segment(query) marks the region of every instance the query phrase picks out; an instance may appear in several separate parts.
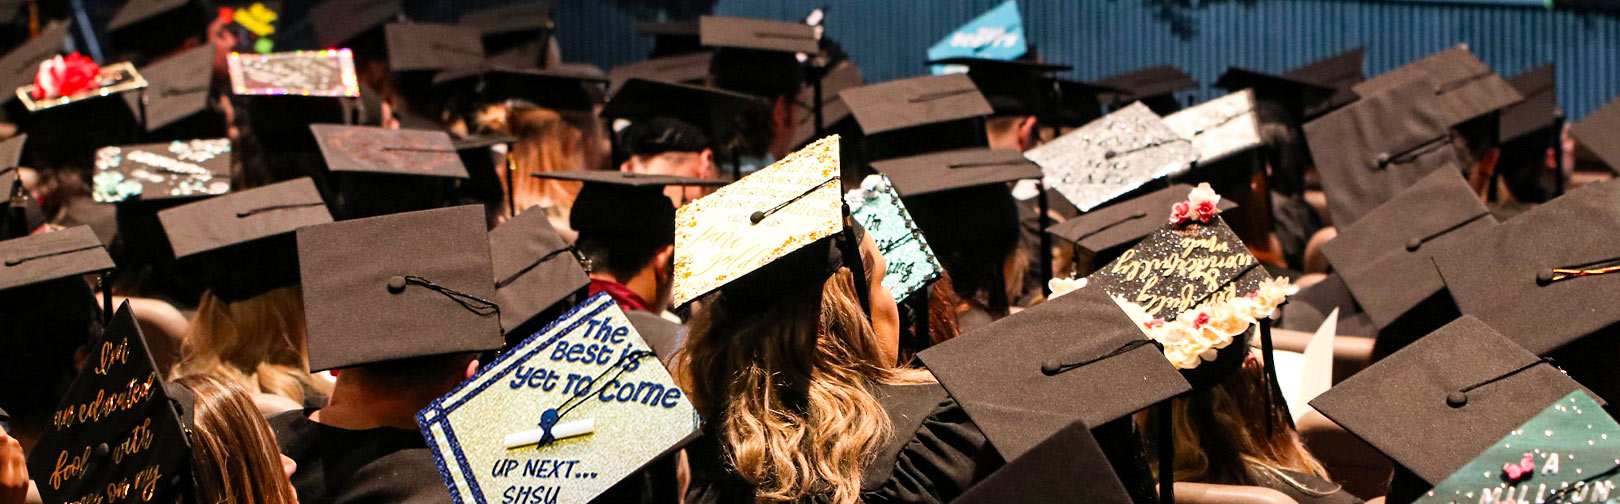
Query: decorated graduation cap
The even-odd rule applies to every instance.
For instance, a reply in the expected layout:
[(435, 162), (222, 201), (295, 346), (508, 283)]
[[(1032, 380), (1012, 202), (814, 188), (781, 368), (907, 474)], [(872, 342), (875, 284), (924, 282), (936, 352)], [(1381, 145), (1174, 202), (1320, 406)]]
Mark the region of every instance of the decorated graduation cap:
[(868, 160), (877, 161), (944, 150), (988, 146), (982, 118), (993, 113), (991, 105), (966, 75), (943, 75), (912, 78), (846, 89), (839, 94), (850, 109), (863, 135)]
[(515, 344), (531, 335), (555, 316), (574, 303), (562, 303), (585, 289), (590, 282), (577, 251), (557, 234), (543, 212), (532, 208), (508, 220), (488, 233), (496, 300), (502, 307), (501, 325), (509, 344)]
[(1083, 212), (1096, 208), (1151, 181), (1186, 170), (1197, 154), (1190, 141), (1169, 128), (1145, 105), (1137, 103), (1114, 112), (1025, 153), (1026, 157), (1044, 168), (1050, 185)]
[(563, 67), (547, 69), (521, 69), (488, 64), (461, 67), (442, 72), (434, 78), (434, 84), (464, 91), (485, 103), (500, 103), (509, 100), (520, 100), (533, 105), (557, 110), (576, 111), (590, 110), (597, 102), (597, 94), (587, 87), (604, 84), (608, 80), (599, 70), (593, 71), (583, 67)]
[(489, 243), (486, 239), (484, 210), (476, 204), (368, 218), (301, 228), (296, 231), (307, 325), (310, 370), (319, 371), (421, 357), (492, 350), (502, 346), (498, 305), (491, 301), (495, 295)]
[(110, 270), (115, 266), (101, 242), (88, 226), (80, 226), (47, 233), (0, 241), (0, 291), (73, 276)]
[(1051, 79), (1053, 95), (1048, 98), (1050, 106), (1046, 116), (1041, 120), (1045, 123), (1064, 128), (1081, 126), (1103, 116), (1103, 106), (1106, 98), (1126, 93), (1125, 90), (1092, 82), (1066, 79)]
[(1084, 422), (1076, 421), (1035, 446), (1019, 458), (1012, 460), (973, 486), (952, 502), (959, 504), (1005, 504), (1051, 502), (1085, 502), (1115, 504), (1128, 504), (1134, 502), (1119, 478), (1109, 467), (1110, 462)]
[(203, 197), (224, 194), (230, 190), (230, 180), (232, 153), (230, 139), (215, 139), (181, 140), (152, 144), (105, 147), (97, 150), (92, 195), (96, 202), (112, 203), (135, 199), (150, 201), (166, 199)]
[[(1045, 231), (1069, 241), (1082, 250), (1095, 255), (1094, 264), (1105, 264), (1110, 262), (1126, 249), (1163, 227), (1166, 209), (1170, 209), (1178, 202), (1185, 201), (1193, 186), (1178, 184), (1145, 195), (1085, 213), (1049, 228)], [(1222, 211), (1233, 209), (1238, 205), (1223, 197), (1218, 203), (1218, 208)]]
[(453, 500), (460, 502), (495, 502), (518, 492), (560, 502), (587, 502), (653, 461), (673, 453), (697, 434), (701, 421), (691, 403), (611, 298), (604, 293), (594, 296), (484, 367), (480, 372), (419, 412), (416, 418)]
[(227, 60), (233, 93), (239, 95), (342, 97), (354, 98), (360, 95), (352, 52), (347, 49), (327, 49), (316, 51), (296, 51), (265, 54), (251, 54), (231, 53)]
[(117, 501), (138, 496), (152, 502), (172, 502), (192, 500), (191, 461), (189, 415), (183, 420), (174, 396), (168, 392), (127, 301), (121, 305), (91, 353), (99, 357), (85, 363), (65, 395), (52, 423), (40, 436), (28, 459), (29, 472), (37, 475), (39, 495), (49, 502)]
[(625, 82), (633, 78), (637, 78), (687, 84), (702, 84), (707, 77), (713, 54), (706, 52), (695, 53), (655, 58), (626, 64), (610, 69), (608, 75), (611, 82), (610, 89), (610, 97)]
[(1431, 92), (1442, 99), (1437, 101), (1443, 109), (1443, 119), (1448, 126), (1456, 126), (1471, 119), (1505, 108), (1524, 100), (1516, 90), (1479, 59), (1463, 44), (1426, 57), (1375, 77), (1353, 86), (1353, 90), (1363, 97), (1383, 92), (1405, 81), (1425, 79), (1432, 84)]
[(1323, 252), (1375, 325), (1381, 329), (1390, 329), (1402, 316), (1411, 315), (1402, 325), (1417, 325), (1405, 335), (1414, 339), (1435, 329), (1448, 320), (1412, 320), (1416, 318), (1428, 318), (1446, 310), (1419, 307), (1440, 294), (1445, 287), (1431, 258), (1448, 243), (1474, 243), (1495, 227), (1497, 222), (1460, 174), (1450, 170), (1435, 170), (1348, 227), (1342, 227), (1338, 236), (1324, 246)]
[(221, 137), (225, 135), (226, 126), (224, 117), (216, 112), (210, 115), (215, 51), (214, 45), (204, 44), (142, 68), (141, 72), (148, 82), (148, 87), (137, 93), (124, 93), (123, 97), (137, 116), (141, 118), (147, 132), (163, 131), (169, 136), (193, 134), (197, 137)]
[(1615, 457), (1620, 448), (1620, 425), (1606, 413), (1598, 401), (1585, 391), (1577, 389), (1550, 405), (1518, 427), (1500, 433), (1502, 437), (1453, 474), (1437, 484), (1414, 502), (1422, 504), (1473, 504), (1479, 502), (1606, 502), (1613, 500), (1620, 480), (1620, 460)]
[(1376, 94), (1363, 95), (1361, 100), (1304, 125), (1307, 141), (1319, 172), (1335, 225), (1344, 229), (1435, 169), (1463, 170), (1449, 137), (1448, 113), (1434, 95), (1434, 84), (1424, 77), (1400, 82)]
[[(1606, 301), (1620, 296), (1620, 245), (1593, 232), (1620, 224), (1620, 184), (1608, 181), (1583, 186), (1461, 243), (1451, 244), (1435, 252), (1435, 265), (1462, 314), (1477, 317), (1528, 350), (1541, 355), (1552, 353), (1575, 362), (1568, 350), (1580, 354), (1578, 343), (1612, 338), (1620, 313), (1606, 308)], [(1612, 362), (1603, 362), (1597, 369), (1571, 366), (1569, 372), (1601, 394), (1617, 392), (1615, 380), (1585, 374), (1610, 370)]]
[(681, 207), (676, 214), (673, 303), (677, 308), (720, 289), (722, 303), (749, 303), (775, 297), (769, 294), (827, 278), (835, 265), (859, 268), (859, 257), (840, 257), (840, 249), (853, 249), (858, 243), (840, 243), (840, 247), (830, 249), (829, 236), (846, 235), (840, 186), (839, 137), (831, 135), (710, 194)]
[(33, 83), (40, 62), (47, 60), (58, 54), (68, 36), (70, 23), (66, 21), (54, 21), (42, 27), (38, 35), (6, 53), (0, 60), (0, 74), (5, 76), (0, 83), (0, 102), (8, 103), (16, 97), (14, 90)]
[(960, 65), (966, 67), (966, 73), (989, 102), (997, 116), (1028, 115), (1043, 115), (1048, 107), (1047, 100), (1050, 94), (1045, 85), (1049, 73), (1071, 70), (1071, 66), (1024, 60), (1005, 60), (977, 57), (953, 57), (931, 61), (930, 64)]
[(1055, 298), (922, 351), (919, 356), (1006, 460), (1017, 460), (1076, 421), (1099, 426), (1190, 390), (1186, 381), (1103, 290), (1084, 288)]
[(1317, 117), (1354, 101), (1358, 98), (1352, 87), (1365, 80), (1365, 47), (1356, 47), (1306, 64), (1284, 72), (1283, 76), (1292, 79), (1331, 86), (1337, 91), (1325, 101), (1306, 105), (1302, 120)]
[(158, 215), (176, 259), (199, 261), (212, 294), (228, 302), (251, 298), (277, 288), (296, 284), (299, 280), (298, 263), (294, 233), (299, 228), (333, 222), (332, 218), (313, 181), (308, 178), (300, 178), (243, 191), (159, 211)]
[(940, 276), (943, 268), (903, 203), (900, 196), (885, 175), (877, 174), (865, 177), (859, 188), (846, 192), (845, 201), (851, 209), (851, 215), (873, 238), (887, 265), (883, 286), (897, 299), (903, 300)]
[[(106, 97), (147, 87), (147, 82), (131, 63), (122, 62), (100, 67), (78, 52), (35, 63), (41, 65), (60, 65), (65, 70), (70, 68), (91, 74), (91, 78), (83, 82), (63, 79), (59, 81), (39, 82), (22, 86), (15, 90), (15, 95), (27, 109), (35, 113), (83, 101)], [(83, 111), (76, 107), (73, 111)]]
[(630, 119), (632, 124), (619, 132), (617, 148), (631, 155), (655, 155), (667, 152), (695, 152), (724, 146), (727, 138), (740, 133), (741, 125), (732, 122), (741, 110), (756, 106), (763, 106), (763, 101), (753, 96), (700, 86), (634, 78), (625, 82), (602, 109), (600, 117)]
[(654, 40), (654, 46), (649, 56), (655, 58), (668, 57), (700, 52), (704, 51), (701, 41), (699, 21), (650, 21), (637, 23), (634, 30), (637, 35), (651, 36)]
[(386, 23), (400, 18), (403, 14), (403, 8), (399, 0), (326, 0), (310, 8), (307, 17), (312, 23), (315, 47), (325, 48), (340, 47), (353, 47), (364, 44), (362, 38), (380, 35), (380, 29)]
[[(939, 60), (953, 58), (975, 58), (1001, 60), (1011, 60), (1024, 56), (1028, 50), (1022, 20), (1015, 0), (1008, 0), (964, 24), (928, 49), (927, 56), (929, 60)], [(936, 65), (931, 69), (934, 74), (956, 73), (961, 70)]]
[[(820, 80), (822, 91), (822, 132), (834, 128), (853, 116), (851, 110), (840, 94), (843, 90), (859, 87), (865, 83), (857, 65), (852, 61), (844, 61), (832, 67)], [(798, 118), (794, 136), (794, 145), (801, 145), (816, 140), (817, 130), (813, 110), (811, 113), (804, 113)], [(813, 99), (813, 92), (807, 88), (805, 94), (807, 98)]]
[(389, 69), (394, 72), (429, 71), (443, 70), (482, 60), (486, 56), (479, 30), (467, 26), (430, 23), (390, 23), (384, 28), (388, 47)]
[(1162, 119), (1163, 124), (1180, 136), (1189, 140), (1197, 156), (1196, 162), (1200, 165), (1208, 165), (1262, 145), (1255, 107), (1256, 93), (1251, 90), (1241, 90), (1168, 115)]
[(1562, 398), (1582, 387), (1548, 362), (1516, 345), (1476, 318), (1464, 316), (1332, 387), (1310, 403), (1316, 410), (1365, 441), (1431, 486), (1443, 481), (1504, 436)]
[(1143, 102), (1158, 115), (1165, 115), (1180, 109), (1181, 105), (1173, 93), (1186, 89), (1198, 87), (1198, 82), (1178, 67), (1171, 65), (1159, 65), (1096, 79), (1096, 83), (1115, 88), (1124, 89), (1127, 93), (1115, 97), (1114, 106), (1124, 105), (1136, 101)]

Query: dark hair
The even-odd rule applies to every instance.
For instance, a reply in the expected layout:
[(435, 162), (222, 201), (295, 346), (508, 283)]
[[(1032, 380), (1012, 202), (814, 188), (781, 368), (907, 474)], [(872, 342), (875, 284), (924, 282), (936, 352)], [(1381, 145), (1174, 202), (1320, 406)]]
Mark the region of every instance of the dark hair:
[(463, 373), (468, 362), (479, 355), (475, 353), (456, 353), (403, 359), (357, 366), (343, 369), (342, 373), (352, 373), (358, 380), (369, 388), (393, 391), (404, 394), (419, 392), (435, 392), (435, 396), (443, 394), (437, 388), (446, 383), (453, 386), (464, 378)]
[(661, 239), (656, 235), (648, 233), (594, 233), (582, 231), (575, 244), (583, 256), (589, 260), (593, 271), (606, 273), (621, 281), (632, 277), (648, 264), (661, 249), (674, 243), (672, 239)]
[(1020, 238), (1019, 220), (1016, 202), (1005, 184), (992, 184), (904, 198), (904, 203), (951, 278), (955, 292), (964, 299), (984, 301), (991, 315), (1003, 316), (1008, 313), (1009, 302), (1006, 290), (1005, 266), (1008, 259), (1016, 253)]
[(667, 117), (654, 117), (634, 122), (619, 133), (619, 145), (627, 155), (653, 156), (669, 152), (700, 152), (710, 147), (710, 139), (699, 126), (679, 119)]
[(804, 80), (803, 66), (792, 53), (738, 48), (721, 48), (714, 53), (710, 66), (710, 72), (716, 88), (774, 99), (780, 97), (795, 99)]
[(186, 2), (184, 5), (124, 27), (110, 34), (108, 38), (109, 46), (113, 49), (114, 61), (128, 61), (142, 67), (161, 57), (180, 49), (189, 41), (194, 39), (205, 41), (207, 35), (206, 31), (211, 20), (209, 10), (198, 2)]
[(26, 428), (45, 425), (75, 376), (76, 352), (101, 334), (101, 310), (88, 284), (77, 275), (52, 281), (0, 291), (0, 382), (8, 385), (0, 388), (0, 407), (14, 417), (14, 426)]

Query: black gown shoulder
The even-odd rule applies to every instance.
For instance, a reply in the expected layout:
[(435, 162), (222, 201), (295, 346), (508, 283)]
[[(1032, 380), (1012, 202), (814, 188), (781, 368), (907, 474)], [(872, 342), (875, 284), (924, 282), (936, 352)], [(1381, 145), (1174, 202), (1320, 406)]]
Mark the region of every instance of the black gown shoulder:
[(423, 437), (418, 431), (385, 427), (361, 430), (342, 429), (318, 423), (307, 418), (312, 409), (290, 411), (270, 416), (267, 420), (275, 434), (280, 451), (298, 464), (291, 480), (302, 504), (393, 503), (425, 504), (453, 502)]
[[(891, 419), (895, 434), (879, 451), (874, 461), (863, 473), (862, 498), (866, 503), (947, 503), (1004, 464), (1001, 457), (955, 401), (938, 384), (880, 386), (876, 394)], [(692, 479), (686, 500), (688, 504), (750, 504), (754, 502), (753, 487), (727, 467), (723, 449), (713, 436), (706, 436), (687, 447)], [(825, 499), (811, 498), (806, 502), (819, 503)]]

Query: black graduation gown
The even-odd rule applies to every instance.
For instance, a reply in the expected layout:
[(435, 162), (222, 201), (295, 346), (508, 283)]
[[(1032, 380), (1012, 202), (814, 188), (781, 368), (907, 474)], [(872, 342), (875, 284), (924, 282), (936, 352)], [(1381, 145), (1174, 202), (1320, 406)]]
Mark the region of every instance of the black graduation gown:
[[(948, 503), (1003, 465), (1004, 461), (958, 404), (937, 384), (901, 386), (880, 386), (877, 395), (890, 417), (896, 434), (879, 452), (875, 460), (863, 473), (862, 498), (865, 503)], [(686, 504), (751, 504), (755, 502), (753, 487), (726, 466), (724, 451), (713, 436), (705, 436), (687, 447), (692, 479), (686, 498)], [(805, 501), (813, 503), (827, 502), (826, 496), (813, 496)]]
[(268, 421), (276, 436), (280, 451), (297, 462), (297, 471), (290, 477), (302, 504), (380, 503), (450, 503), (451, 497), (422, 434), (418, 431), (385, 427), (363, 430), (342, 429), (314, 422), (307, 417), (314, 409), (290, 411), (270, 416)]

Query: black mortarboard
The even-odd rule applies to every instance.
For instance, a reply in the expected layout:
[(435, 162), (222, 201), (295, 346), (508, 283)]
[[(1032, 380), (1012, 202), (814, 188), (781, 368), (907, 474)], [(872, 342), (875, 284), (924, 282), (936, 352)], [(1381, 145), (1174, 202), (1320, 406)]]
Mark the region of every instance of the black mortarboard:
[(982, 119), (995, 111), (969, 78), (964, 75), (943, 75), (912, 78), (863, 86), (842, 91), (840, 95), (853, 114), (865, 138), (868, 159), (872, 161), (908, 156), (944, 150), (987, 146)]
[(1500, 117), (1499, 138), (1504, 144), (1557, 124), (1564, 115), (1557, 102), (1556, 89), (1556, 72), (1554, 64), (1548, 63), (1522, 73), (1508, 80), (1509, 84), (1526, 99), (1522, 102), (1504, 109)]
[(104, 29), (109, 33), (118, 31), (126, 27), (191, 4), (192, 0), (132, 0), (122, 5), (107, 23)]
[(57, 231), (8, 240), (0, 242), (0, 291), (72, 276), (109, 270), (115, 266), (101, 242), (88, 226), (78, 226)]
[(100, 499), (111, 491), (121, 489), (158, 503), (192, 500), (190, 426), (180, 417), (154, 360), (127, 301), (120, 305), (94, 351), (100, 358), (85, 364), (68, 389), (55, 420), (40, 436), (29, 458), (28, 469), (44, 481), (45, 475), (56, 475), (51, 484), (38, 485), (41, 497), (48, 502), (78, 502)]
[[(852, 61), (845, 61), (835, 66), (821, 79), (822, 87), (823, 131), (831, 128), (839, 122), (851, 117), (851, 110), (840, 95), (843, 90), (858, 87), (864, 84), (864, 80), (857, 65)], [(801, 145), (815, 140), (817, 131), (813, 111), (804, 111), (798, 119), (794, 135), (794, 145)], [(811, 88), (806, 88), (805, 94), (808, 99), (813, 100)]]
[(1112, 105), (1119, 107), (1135, 101), (1140, 101), (1149, 106), (1156, 114), (1166, 115), (1180, 109), (1182, 105), (1176, 99), (1173, 93), (1184, 89), (1198, 87), (1199, 83), (1179, 68), (1172, 65), (1161, 65), (1096, 79), (1093, 82), (1107, 86), (1126, 90), (1125, 94), (1116, 96)]
[(1434, 84), (1425, 77), (1401, 82), (1377, 94), (1363, 95), (1361, 100), (1308, 123), (1303, 128), (1320, 175), (1334, 224), (1342, 228), (1347, 227), (1406, 187), (1437, 169), (1462, 170), (1456, 151), (1451, 144), (1446, 111), (1434, 94)]
[(638, 22), (635, 27), (635, 33), (642, 35), (649, 35), (654, 37), (654, 46), (650, 54), (651, 57), (661, 57), (679, 55), (702, 51), (704, 46), (701, 41), (699, 23), (694, 21), (665, 21), (663, 22)]
[(1276, 74), (1236, 67), (1231, 67), (1217, 79), (1213, 86), (1230, 91), (1238, 91), (1244, 89), (1253, 89), (1257, 100), (1263, 100), (1279, 104), (1297, 120), (1302, 120), (1309, 110), (1327, 108), (1326, 104), (1338, 93), (1339, 89), (1329, 84), (1302, 78)]
[(1353, 90), (1362, 97), (1377, 94), (1394, 87), (1405, 81), (1427, 78), (1431, 85), (1431, 92), (1442, 99), (1437, 102), (1443, 109), (1447, 126), (1455, 126), (1469, 120), (1507, 107), (1524, 100), (1516, 90), (1468, 50), (1464, 44), (1431, 55), (1353, 86)]
[(1583, 147), (1590, 150), (1606, 165), (1613, 171), (1620, 172), (1620, 141), (1616, 141), (1617, 132), (1620, 132), (1620, 97), (1617, 97), (1571, 126), (1570, 133)]
[(295, 284), (299, 281), (297, 253), (293, 232), (299, 228), (333, 222), (332, 218), (313, 181), (308, 178), (299, 178), (163, 210), (157, 213), (177, 260), (196, 256), (211, 293), (224, 300), (235, 301), (253, 297), (273, 289)]
[(184, 48), (188, 41), (199, 40), (206, 42), (206, 30), (213, 17), (205, 3), (193, 0), (131, 0), (123, 5), (105, 25), (110, 59), (117, 61), (130, 61), (139, 65), (145, 65), (174, 51)]
[(0, 104), (17, 98), (15, 92), (17, 88), (33, 83), (38, 67), (40, 63), (57, 55), (67, 37), (70, 24), (66, 21), (55, 21), (42, 28), (39, 35), (6, 53), (0, 60), (0, 75), (6, 76), (0, 85)]
[(384, 27), (388, 50), (389, 68), (392, 72), (442, 70), (462, 66), (482, 60), (485, 56), (485, 49), (479, 33), (476, 29), (464, 26), (430, 23), (391, 23)]
[(520, 341), (552, 319), (540, 315), (553, 313), (556, 304), (587, 288), (590, 280), (571, 246), (558, 235), (543, 212), (530, 209), (519, 214), (488, 233), (497, 301), (502, 307), (502, 329), (508, 333), (510, 342)]
[[(513, 4), (468, 11), (461, 14), (458, 24), (476, 29), (482, 36), (489, 37), (519, 32), (541, 32), (552, 29), (552, 5), (542, 2), (519, 2)], [(537, 34), (535, 38), (539, 39), (541, 35)]]
[(459, 158), (447, 133), (436, 131), (392, 129), (377, 127), (317, 124), (309, 126), (319, 144), (331, 172), (363, 172), (457, 178), (467, 178), (467, 173)]
[(928, 64), (964, 65), (968, 68), (966, 73), (989, 102), (997, 116), (1044, 114), (1048, 105), (1046, 101), (1050, 93), (1043, 85), (1050, 73), (1070, 70), (1070, 66), (1023, 60), (1007, 60), (961, 57), (932, 61)]
[(1337, 274), (1330, 274), (1324, 279), (1303, 288), (1284, 305), (1279, 308), (1281, 314), (1278, 326), (1284, 329), (1309, 332), (1318, 329), (1333, 310), (1338, 309), (1339, 313), (1336, 334), (1341, 335), (1367, 337), (1377, 336), (1378, 332), (1370, 317), (1360, 309), (1342, 277)]
[(320, 48), (334, 48), (350, 46), (353, 40), (375, 29), (379, 28), (385, 23), (399, 18), (404, 13), (400, 0), (326, 0), (310, 8), (307, 17), (312, 23), (316, 46)]
[(1612, 329), (1620, 319), (1620, 311), (1613, 310), (1613, 301), (1620, 298), (1620, 273), (1620, 267), (1620, 240), (1611, 239), (1604, 230), (1620, 227), (1620, 183), (1609, 181), (1584, 186), (1516, 217), (1472, 239), (1447, 246), (1435, 252), (1435, 264), (1462, 313), (1475, 316), (1534, 353), (1545, 354), (1592, 334)]
[(1017, 150), (979, 148), (946, 151), (874, 162), (872, 168), (888, 177), (898, 193), (904, 198), (945, 191), (1038, 178), (1042, 176), (1040, 167), (1026, 159)]
[(1078, 127), (1103, 116), (1104, 97), (1127, 93), (1125, 90), (1092, 82), (1063, 79), (1051, 79), (1053, 96), (1049, 99), (1051, 106), (1047, 117), (1042, 121), (1056, 126), (1067, 127)]
[(1581, 387), (1574, 380), (1473, 317), (1462, 317), (1332, 387), (1309, 403), (1312, 407), (1432, 485), (1445, 479), (1506, 433), (1523, 424), (1543, 408)]
[[(205, 44), (139, 69), (149, 86), (138, 93), (125, 93), (123, 97), (138, 117), (143, 117), (146, 131), (153, 132), (187, 119), (209, 110), (213, 78), (215, 47)], [(198, 124), (198, 130), (185, 132), (198, 134), (194, 137), (224, 137), (226, 132), (225, 119), (219, 115), (212, 115), (198, 121), (213, 121), (206, 125)]]
[(536, 173), (536, 177), (584, 182), (570, 210), (569, 219), (570, 227), (582, 234), (620, 234), (632, 236), (643, 236), (648, 240), (667, 240), (672, 245), (674, 233), (675, 206), (662, 190), (666, 186), (715, 186), (726, 185), (723, 181), (668, 175), (660, 175), (618, 171), (586, 170)]
[(46, 223), (46, 219), (42, 210), (29, 192), (22, 184), (17, 170), (27, 134), (20, 134), (0, 142), (0, 208), (5, 209), (4, 213), (0, 213), (0, 240), (5, 240), (26, 235)]
[(306, 319), (310, 371), (319, 371), (420, 357), (491, 350), (502, 347), (499, 310), (496, 304), (489, 243), (485, 235), (485, 216), (482, 206), (469, 205), (333, 223), (298, 229), (297, 238)]
[(608, 76), (611, 82), (609, 95), (613, 95), (623, 83), (632, 78), (637, 78), (687, 84), (702, 84), (707, 77), (713, 56), (710, 52), (697, 53), (655, 58), (623, 65), (609, 69)]
[(951, 502), (955, 504), (1004, 504), (1056, 502), (1078, 502), (1124, 504), (1133, 502), (1120, 479), (1110, 467), (1110, 462), (1084, 422), (1076, 421), (1026, 452), (1023, 456), (1009, 462)]
[[(1178, 184), (1145, 195), (1085, 213), (1049, 228), (1047, 232), (1076, 244), (1081, 249), (1097, 256), (1094, 264), (1105, 264), (1125, 249), (1134, 246), (1137, 242), (1156, 231), (1165, 224), (1165, 218), (1176, 203), (1186, 200), (1193, 186)], [(1236, 208), (1237, 204), (1223, 197), (1217, 205), (1223, 211)]]
[(1338, 236), (1323, 247), (1324, 253), (1362, 307), (1380, 329), (1386, 328), (1430, 297), (1439, 294), (1444, 287), (1431, 259), (1436, 251), (1451, 243), (1471, 243), (1494, 228), (1497, 222), (1460, 174), (1449, 170), (1436, 170), (1402, 191), (1352, 225), (1340, 228)]
[(1017, 460), (1077, 420), (1089, 425), (1101, 425), (1190, 390), (1186, 381), (1116, 303), (1101, 289), (1085, 288), (1063, 295), (930, 348), (918, 355), (1006, 460)]
[(582, 67), (564, 67), (544, 70), (507, 68), (489, 65), (480, 65), (449, 70), (441, 73), (434, 78), (434, 85), (465, 86), (469, 93), (476, 95), (485, 103), (499, 103), (508, 100), (522, 100), (537, 106), (560, 110), (590, 110), (596, 103), (596, 94), (586, 87), (607, 83), (607, 78), (598, 71), (594, 72)]
[(1317, 117), (1359, 99), (1351, 87), (1365, 80), (1365, 48), (1357, 47), (1284, 72), (1283, 76), (1294, 79), (1328, 85), (1338, 90), (1324, 102), (1306, 106), (1302, 120)]
[(700, 86), (634, 78), (625, 82), (602, 109), (600, 117), (629, 119), (634, 123), (627, 128), (655, 127), (653, 118), (675, 119), (697, 128), (708, 138), (702, 142), (682, 142), (677, 128), (664, 128), (651, 135), (624, 135), (646, 137), (647, 140), (620, 146), (632, 154), (649, 155), (674, 150), (693, 152), (722, 145), (725, 138), (740, 133), (739, 126), (730, 122), (740, 111), (762, 103), (761, 99), (748, 95)]
[(215, 139), (163, 142), (151, 144), (107, 147), (96, 150), (92, 195), (96, 201), (106, 203), (138, 199), (145, 201), (218, 195), (229, 191), (232, 154), (229, 139)]
[(757, 19), (711, 16), (703, 16), (699, 23), (699, 34), (702, 46), (709, 47), (746, 49), (793, 53), (817, 53), (819, 45), (814, 28), (802, 23)]

